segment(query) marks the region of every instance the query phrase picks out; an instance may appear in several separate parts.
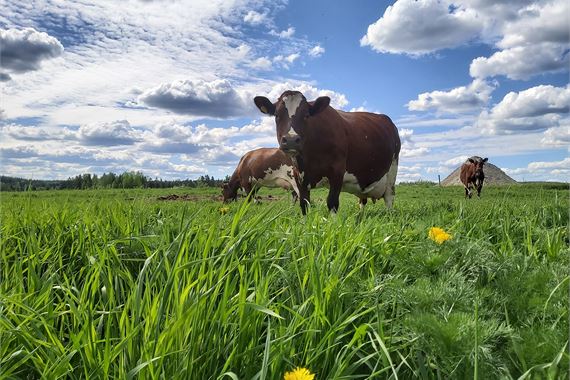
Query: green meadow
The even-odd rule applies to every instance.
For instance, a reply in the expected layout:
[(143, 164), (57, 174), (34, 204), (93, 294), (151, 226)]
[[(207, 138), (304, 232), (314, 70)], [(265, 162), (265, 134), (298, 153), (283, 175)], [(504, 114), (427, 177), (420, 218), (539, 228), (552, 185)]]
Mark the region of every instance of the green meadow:
[[(331, 216), (326, 209), (326, 190), (312, 192), (313, 206), (305, 218), (286, 192), (261, 189), (262, 203), (237, 202), (223, 206), (216, 197), (220, 189), (101, 190), (1, 193), (0, 330), (0, 378), (139, 379), (282, 379), (284, 373), (298, 367), (307, 368), (318, 379), (556, 379), (569, 377), (569, 318), (570, 254), (568, 237), (570, 192), (567, 185), (538, 184), (483, 188), (482, 199), (464, 200), (462, 188), (441, 188), (425, 184), (399, 184), (393, 211), (387, 211), (383, 202), (369, 203), (361, 213), (355, 196), (342, 194), (339, 213)], [(441, 245), (427, 237), (430, 227), (440, 227), (452, 236)], [(159, 198), (173, 193), (181, 197), (166, 201)]]

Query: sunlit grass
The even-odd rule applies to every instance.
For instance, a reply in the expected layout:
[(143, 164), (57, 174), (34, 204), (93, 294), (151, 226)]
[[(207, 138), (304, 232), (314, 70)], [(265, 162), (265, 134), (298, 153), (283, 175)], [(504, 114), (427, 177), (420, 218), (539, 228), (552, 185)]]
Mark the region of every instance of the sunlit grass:
[[(196, 190), (199, 201), (160, 201), (156, 198), (173, 190), (159, 190), (1, 193), (0, 378), (94, 378), (277, 379), (296, 368), (308, 368), (316, 379), (412, 378), (491, 378), (533, 376), (561, 378), (568, 377), (568, 290), (570, 283), (568, 236), (568, 190), (532, 187), (484, 188), (483, 198), (464, 201), (462, 189), (399, 185), (394, 211), (387, 211), (382, 204), (370, 205), (360, 214), (356, 198), (343, 194), (339, 215), (327, 213), (323, 190), (313, 196), (314, 206), (305, 218), (285, 193), (263, 191), (283, 199), (260, 204), (241, 202), (224, 205), (211, 199), (219, 190)], [(454, 237), (439, 245), (430, 240), (427, 232), (436, 225)], [(176, 189), (177, 195), (196, 191)]]

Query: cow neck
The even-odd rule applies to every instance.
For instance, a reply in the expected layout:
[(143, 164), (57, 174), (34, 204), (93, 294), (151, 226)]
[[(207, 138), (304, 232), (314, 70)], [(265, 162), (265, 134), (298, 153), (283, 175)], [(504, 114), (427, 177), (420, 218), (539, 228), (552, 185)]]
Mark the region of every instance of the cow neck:
[(238, 172), (239, 166), (238, 169), (235, 170), (230, 179), (228, 183), (228, 185), (232, 193), (236, 193), (237, 195), (237, 191), (240, 185), (240, 177)]
[(321, 113), (313, 117), (313, 120), (309, 120), (306, 126), (307, 134), (307, 139), (310, 141), (309, 146), (318, 146), (323, 149), (327, 149), (327, 140), (334, 135), (342, 135), (346, 132), (341, 132), (344, 128), (344, 121), (335, 108), (330, 107)]

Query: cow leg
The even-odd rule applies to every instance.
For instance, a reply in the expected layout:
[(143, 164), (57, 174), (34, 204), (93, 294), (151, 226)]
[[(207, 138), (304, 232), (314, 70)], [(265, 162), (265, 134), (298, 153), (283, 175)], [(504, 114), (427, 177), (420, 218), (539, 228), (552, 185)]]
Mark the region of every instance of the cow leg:
[(383, 196), (385, 204), (387, 209), (392, 209), (394, 197), (395, 197), (395, 185), (393, 184), (394, 185), (388, 187), (385, 192)]
[(302, 215), (306, 215), (307, 209), (310, 205), (310, 192), (307, 186), (303, 185), (299, 187), (299, 193), (300, 191), (299, 197), (302, 214)]
[(249, 183), (245, 183), (241, 185), (248, 198), (249, 203), (254, 197), (254, 187)]
[(256, 198), (257, 194), (258, 190), (259, 192), (259, 186), (258, 188), (257, 186), (253, 188), (252, 191), (250, 199), (250, 201), (252, 200), (256, 203), (260, 203), (260, 201)]
[(295, 202), (297, 201), (299, 197), (296, 191), (292, 191), (291, 193), (292, 195), (292, 199), (293, 203), (297, 203)]
[(342, 187), (343, 177), (341, 176), (337, 178), (331, 177), (333, 178), (329, 177), (329, 193), (327, 199), (327, 205), (330, 212), (337, 213), (339, 206), (339, 198)]
[(364, 210), (364, 208), (367, 203), (367, 199), (365, 196), (364, 198), (360, 198), (359, 204), (360, 210)]
[(396, 157), (392, 162), (388, 173), (387, 174), (387, 184), (386, 189), (383, 196), (384, 201), (387, 209), (392, 209), (392, 207), (395, 195), (395, 185), (398, 167), (398, 160)]

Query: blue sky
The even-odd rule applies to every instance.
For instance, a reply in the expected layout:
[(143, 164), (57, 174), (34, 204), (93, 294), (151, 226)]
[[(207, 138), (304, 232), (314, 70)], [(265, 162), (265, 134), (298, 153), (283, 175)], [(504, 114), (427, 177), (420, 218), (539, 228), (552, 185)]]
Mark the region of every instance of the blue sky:
[(484, 156), (518, 180), (569, 180), (569, 133), (569, 4), (564, 0), (496, 2), (489, 0), (449, 1), (426, 0), (370, 1), (185, 0), (69, 1), (34, 0), (24, 3), (8, 0), (0, 17), (1, 68), (0, 130), (1, 174), (34, 178), (65, 178), (83, 173), (135, 170), (163, 178), (193, 178), (206, 174), (222, 177), (232, 172), (242, 154), (257, 147), (276, 146), (274, 120), (259, 113), (251, 100), (258, 94), (274, 100), (286, 89), (300, 89), (309, 100), (327, 94), (338, 109), (387, 113), (397, 124), (403, 142), (398, 181), (444, 178), (470, 155)]

